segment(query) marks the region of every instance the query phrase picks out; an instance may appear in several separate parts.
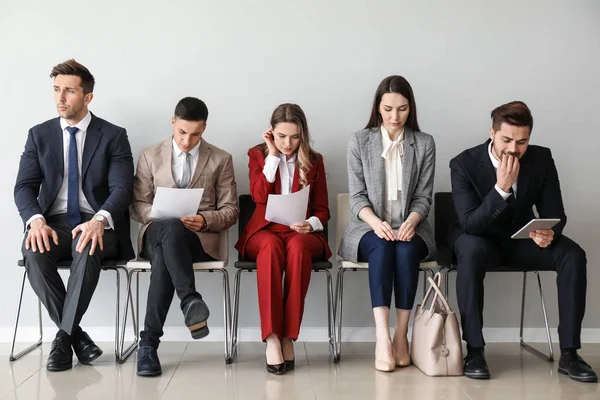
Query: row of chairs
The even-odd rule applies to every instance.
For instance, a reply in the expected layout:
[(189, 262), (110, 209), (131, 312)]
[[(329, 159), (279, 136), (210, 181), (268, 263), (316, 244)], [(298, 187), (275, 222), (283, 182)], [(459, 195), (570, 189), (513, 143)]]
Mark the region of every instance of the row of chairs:
[[(117, 292), (115, 318), (115, 357), (117, 362), (122, 363), (135, 351), (139, 342), (140, 323), (139, 304), (139, 273), (151, 271), (150, 262), (140, 259), (128, 262), (103, 261), (103, 270), (115, 270)], [(520, 327), (520, 344), (527, 350), (551, 362), (553, 358), (552, 344), (539, 272), (513, 268), (501, 268), (500, 272), (523, 272), (523, 285)], [(243, 260), (240, 255), (235, 263), (237, 270), (234, 283), (234, 300), (232, 308), (230, 292), (229, 277), (227, 269), (229, 248), (228, 231), (220, 233), (220, 261), (200, 262), (194, 264), (194, 272), (218, 272), (222, 274), (225, 342), (224, 347), (224, 357), (227, 364), (231, 363), (236, 356), (238, 341), (241, 283), (241, 272), (256, 272), (256, 262)], [(335, 297), (331, 274), (332, 264), (327, 260), (313, 262), (313, 272), (323, 272), (326, 277), (326, 291), (329, 351), (334, 361), (339, 362), (341, 356), (344, 277), (347, 271), (368, 271), (368, 263), (352, 263), (338, 257), (338, 267)], [(451, 193), (441, 192), (435, 194), (434, 205), (434, 217), (435, 233), (438, 250), (438, 259), (434, 261), (422, 262), (419, 269), (425, 277), (440, 270), (444, 272), (446, 285), (445, 292), (449, 294), (448, 274), (456, 269), (448, 243), (447, 237), (451, 225), (456, 218)], [(547, 335), (549, 354), (545, 354), (524, 342), (523, 335), (526, 289), (526, 280), (528, 272), (536, 274)], [(38, 313), (40, 333), (39, 340), (16, 355), (14, 353), (26, 275), (24, 271), (10, 356), (10, 361), (15, 361), (42, 344), (42, 327), (41, 304), (38, 299)], [(344, 231), (349, 217), (349, 194), (338, 194), (337, 201), (336, 250)], [(249, 195), (241, 195), (239, 199), (240, 213), (238, 233), (242, 232), (254, 212), (255, 204)], [(124, 274), (126, 283), (126, 299), (122, 320), (120, 314), (121, 274)], [(130, 312), (133, 330), (133, 339), (125, 348), (125, 333), (128, 323)], [(59, 264), (60, 269), (69, 269), (70, 261)], [(327, 223), (323, 230), (327, 237)], [(20, 260), (18, 265), (23, 267), (24, 261)], [(133, 290), (134, 279), (136, 284), (134, 297)], [(423, 279), (424, 291), (426, 279)]]

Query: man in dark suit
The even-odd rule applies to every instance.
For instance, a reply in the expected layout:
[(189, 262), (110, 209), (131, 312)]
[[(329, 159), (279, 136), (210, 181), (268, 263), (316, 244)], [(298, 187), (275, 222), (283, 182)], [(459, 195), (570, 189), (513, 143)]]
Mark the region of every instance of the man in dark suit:
[[(561, 351), (558, 372), (569, 375), (574, 381), (597, 382), (595, 371), (576, 352), (581, 346), (580, 337), (586, 299), (586, 256), (584, 250), (575, 242), (562, 234), (566, 221), (558, 175), (550, 149), (529, 144), (533, 121), (530, 110), (523, 102), (515, 101), (495, 108), (491, 114), (490, 141), (465, 151), (450, 161), (453, 198), (459, 222), (452, 228), (450, 236), (457, 262), (457, 293), (464, 339), (467, 343), (468, 354), (464, 362), (465, 376), (478, 379), (489, 379), (490, 375), (483, 351), (485, 342), (482, 336), (484, 281), (486, 271), (504, 265), (545, 270), (555, 270), (557, 274), (559, 313), (559, 336)], [(539, 230), (530, 234), (531, 240), (511, 240), (512, 235), (534, 218), (533, 205), (541, 218), (557, 218), (561, 221), (551, 229)]]
[[(88, 106), (93, 97), (94, 78), (87, 68), (72, 59), (53, 67), (50, 77), (54, 79), (54, 97), (60, 117), (49, 120), (30, 129), (20, 163), (14, 191), (15, 202), (25, 225), (26, 233), (22, 250), (30, 283), (59, 329), (53, 342), (47, 365), (47, 370), (60, 371), (72, 368), (73, 349), (81, 363), (88, 364), (100, 356), (103, 352), (80, 327), (79, 323), (88, 307), (99, 278), (102, 259), (128, 260), (134, 257), (129, 231), (128, 208), (132, 200), (133, 186), (133, 163), (130, 145), (125, 130), (97, 117), (89, 112)], [(66, 290), (57, 270), (57, 262), (72, 259), (71, 270)]]

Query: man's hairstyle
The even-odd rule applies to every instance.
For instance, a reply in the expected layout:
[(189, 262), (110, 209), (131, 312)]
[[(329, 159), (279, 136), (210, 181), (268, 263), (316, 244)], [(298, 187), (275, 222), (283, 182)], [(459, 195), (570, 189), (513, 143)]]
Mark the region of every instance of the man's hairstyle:
[(506, 123), (510, 125), (522, 127), (527, 126), (530, 130), (530, 134), (533, 127), (533, 118), (530, 110), (524, 102), (520, 101), (515, 101), (501, 105), (491, 112), (492, 124), (493, 131), (498, 131), (500, 128), (502, 123)]
[(84, 94), (87, 94), (93, 92), (95, 81), (94, 77), (87, 68), (73, 59), (70, 59), (53, 67), (53, 68), (49, 77), (54, 78), (59, 75), (72, 75), (77, 76), (81, 78), (81, 87), (83, 88)]
[(208, 109), (205, 103), (201, 100), (197, 98), (191, 97), (185, 97), (179, 101), (175, 108), (174, 116), (177, 118), (188, 121), (207, 121), (208, 115)]

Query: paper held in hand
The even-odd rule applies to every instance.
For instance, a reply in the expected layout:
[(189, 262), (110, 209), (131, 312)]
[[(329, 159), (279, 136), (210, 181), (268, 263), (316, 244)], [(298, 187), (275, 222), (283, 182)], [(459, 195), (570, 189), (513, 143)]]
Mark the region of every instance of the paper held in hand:
[(268, 221), (277, 223), (289, 226), (306, 220), (306, 216), (308, 203), (310, 185), (297, 192), (283, 195), (269, 194), (267, 203), (265, 219)]
[(185, 216), (192, 216), (196, 215), (204, 192), (204, 188), (174, 188), (158, 187), (154, 199), (150, 215), (152, 219), (163, 218), (181, 218)]

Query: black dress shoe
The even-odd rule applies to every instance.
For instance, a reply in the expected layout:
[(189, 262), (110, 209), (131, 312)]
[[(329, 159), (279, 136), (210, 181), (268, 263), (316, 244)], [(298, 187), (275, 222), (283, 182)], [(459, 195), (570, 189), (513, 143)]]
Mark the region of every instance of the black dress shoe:
[(490, 379), (490, 374), (488, 366), (484, 356), (483, 350), (473, 350), (469, 352), (464, 360), (464, 375), (470, 378), (475, 379)]
[(286, 371), (286, 362), (282, 363), (273, 365), (266, 363), (266, 368), (269, 373), (277, 375), (281, 375), (285, 373)]
[(285, 364), (285, 368), (286, 372), (291, 371), (295, 369), (295, 359), (291, 359), (293, 360), (285, 360), (284, 362)]
[(581, 382), (598, 382), (598, 377), (589, 364), (587, 364), (574, 350), (562, 354), (559, 360), (558, 371), (559, 373), (567, 375), (573, 380)]
[(157, 350), (153, 347), (149, 346), (142, 346), (138, 348), (137, 359), (138, 357), (137, 371), (137, 375), (142, 376), (148, 377), (161, 375), (162, 373), (161, 365), (157, 354)]
[(73, 344), (72, 342), (73, 349), (80, 363), (85, 364), (89, 364), (95, 360), (103, 354), (103, 352), (93, 341), (85, 331), (81, 331), (73, 335)]
[(210, 333), (206, 322), (210, 314), (209, 310), (204, 301), (200, 298), (194, 298), (188, 302), (183, 307), (183, 311), (186, 325), (190, 331), (193, 339), (201, 339), (205, 337)]
[(51, 349), (46, 366), (47, 370), (52, 371), (62, 371), (67, 370), (72, 368), (72, 363), (73, 351), (71, 347), (71, 341), (70, 337), (57, 337), (53, 340)]

